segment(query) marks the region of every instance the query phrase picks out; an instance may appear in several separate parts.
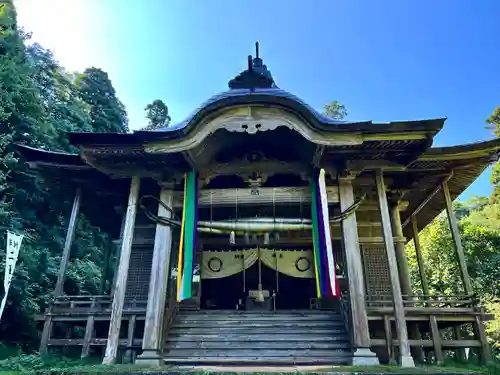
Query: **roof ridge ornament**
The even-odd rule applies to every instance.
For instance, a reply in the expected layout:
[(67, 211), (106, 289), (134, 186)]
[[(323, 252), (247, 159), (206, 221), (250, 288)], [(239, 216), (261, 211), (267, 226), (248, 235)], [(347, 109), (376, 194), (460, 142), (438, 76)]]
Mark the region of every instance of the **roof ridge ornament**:
[(256, 57), (254, 59), (251, 54), (248, 57), (248, 65), (247, 69), (228, 82), (229, 89), (248, 89), (252, 90), (260, 88), (277, 88), (273, 78), (270, 72), (260, 56), (259, 51), (259, 44), (258, 40), (255, 44)]

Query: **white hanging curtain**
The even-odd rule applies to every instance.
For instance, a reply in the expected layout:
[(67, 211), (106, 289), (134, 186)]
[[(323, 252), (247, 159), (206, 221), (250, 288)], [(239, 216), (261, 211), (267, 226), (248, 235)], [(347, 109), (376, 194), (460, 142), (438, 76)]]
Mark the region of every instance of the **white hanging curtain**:
[(260, 248), (260, 257), (262, 261), (266, 266), (286, 275), (299, 278), (315, 278), (314, 269), (313, 251), (308, 250), (284, 250), (264, 249)]
[(242, 272), (245, 268), (245, 270), (252, 266), (258, 259), (257, 249), (244, 249), (246, 250), (226, 251), (203, 251), (202, 256), (201, 279), (214, 279), (227, 277)]

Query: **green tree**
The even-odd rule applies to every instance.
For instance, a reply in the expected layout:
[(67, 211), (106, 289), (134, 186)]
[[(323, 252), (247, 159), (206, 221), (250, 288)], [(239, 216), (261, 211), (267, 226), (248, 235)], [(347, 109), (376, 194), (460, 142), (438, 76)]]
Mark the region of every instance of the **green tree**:
[[(454, 205), (456, 217), (460, 217), (459, 226), (462, 242), (466, 256), (468, 271), (471, 277), (473, 288), (484, 305), (493, 313), (500, 310), (500, 290), (499, 286), (500, 274), (500, 204), (490, 201), (486, 198), (475, 197), (470, 201)], [(459, 271), (458, 261), (455, 252), (446, 216), (442, 213), (420, 233), (421, 250), (426, 268), (426, 277), (429, 283), (430, 293), (436, 295), (459, 295), (464, 293)], [(409, 265), (414, 291), (422, 293), (417, 263), (413, 243), (408, 246)], [(487, 323), (487, 329), (491, 341), (500, 351), (500, 319), (497, 315), (496, 320)]]
[(146, 115), (147, 120), (148, 118), (148, 126), (144, 129), (149, 130), (167, 127), (171, 120), (169, 113), (168, 107), (162, 100), (158, 99), (152, 102), (145, 107)]
[[(74, 191), (64, 186), (52, 183), (50, 176), (40, 176), (21, 162), (16, 155), (14, 142), (47, 149), (72, 151), (65, 135), (67, 131), (126, 131), (126, 113), (105, 73), (93, 67), (80, 76), (79, 85), (75, 85), (74, 77), (63, 70), (49, 52), (36, 44), (26, 47), (23, 42), (30, 36), (19, 31), (16, 24), (16, 12), (12, 2), (5, 2), (0, 5), (0, 225), (2, 248), (5, 230), (23, 232), (25, 236), (0, 327), (0, 336), (4, 345), (18, 346), (27, 350), (34, 349), (38, 346), (38, 336), (33, 319), (34, 315), (43, 311), (50, 297), (54, 286)], [(91, 223), (82, 212), (77, 222), (76, 234), (64, 290), (69, 293), (98, 293), (103, 265), (104, 254), (111, 246), (109, 235)], [(5, 254), (0, 252), (0, 269), (4, 268)], [(100, 209), (97, 205), (86, 210), (87, 215)]]
[[(500, 202), (500, 164), (497, 162), (494, 166), (490, 180), (493, 186), (493, 190), (492, 199), (497, 202)], [(500, 137), (500, 106), (497, 107), (486, 121), (487, 123), (487, 128), (491, 129), (496, 137)]]
[(322, 113), (326, 116), (330, 117), (336, 120), (341, 120), (345, 118), (348, 114), (346, 109), (345, 106), (336, 100), (333, 100), (333, 101), (325, 105)]
[(123, 133), (128, 132), (128, 119), (125, 108), (121, 101), (117, 98), (115, 90), (109, 78), (107, 73), (97, 68), (93, 67), (87, 69), (81, 74), (76, 77), (75, 84), (79, 92), (80, 98), (90, 107), (90, 115), (93, 131), (98, 132), (106, 132)]

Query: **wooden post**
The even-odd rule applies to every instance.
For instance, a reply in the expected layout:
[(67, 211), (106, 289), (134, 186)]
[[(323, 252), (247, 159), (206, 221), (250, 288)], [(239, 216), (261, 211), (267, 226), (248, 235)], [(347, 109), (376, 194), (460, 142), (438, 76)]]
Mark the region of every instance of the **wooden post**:
[(124, 357), (124, 363), (134, 363), (134, 352), (133, 345), (135, 333), (136, 323), (136, 315), (132, 315), (128, 320), (127, 341), (127, 350), (125, 350)]
[[(460, 362), (466, 362), (466, 357), (465, 348), (461, 347), (463, 348), (457, 348), (455, 351), (455, 358)], [(460, 325), (456, 325), (452, 328), (454, 329), (455, 339), (459, 341), (459, 340), (463, 340), (463, 336), (461, 327)]]
[(491, 349), (488, 343), (487, 335), (486, 334), (484, 324), (479, 316), (476, 316), (473, 326), (476, 338), (480, 341), (481, 345), (479, 355), (480, 353), (480, 359), (483, 364), (487, 364), (491, 362)]
[(386, 315), (383, 316), (384, 322), (384, 326), (385, 340), (386, 348), (389, 360), (389, 364), (395, 364), (395, 357), (393, 348), (392, 337), (392, 330), (391, 325), (390, 316)]
[(431, 332), (434, 348), (434, 355), (436, 360), (436, 364), (442, 364), (444, 359), (442, 347), (442, 339), (439, 330), (436, 318), (435, 316), (431, 315), (430, 318), (430, 326)]
[(138, 198), (140, 186), (140, 179), (137, 175), (131, 178), (131, 184), (126, 215), (125, 224), (121, 246), (120, 258), (118, 266), (116, 282), (113, 301), (112, 305), (110, 323), (106, 348), (103, 364), (111, 364), (115, 363), (117, 355), (119, 343), (119, 338), (126, 287), (133, 237)]
[[(404, 237), (399, 208), (399, 199), (402, 195), (398, 195), (396, 200), (392, 200), (390, 209), (393, 234), (396, 239), (394, 246), (395, 246), (396, 257), (398, 266), (398, 270), (402, 293), (406, 298), (410, 299), (413, 294), (408, 264), (408, 260), (406, 254), (406, 247), (403, 241)], [(416, 340), (421, 340), (421, 334), (417, 323), (408, 323), (409, 338)], [(423, 362), (424, 358), (423, 351), (421, 346), (412, 346), (410, 350), (414, 358), (418, 361)]]
[(53, 324), (52, 317), (52, 306), (48, 306), (50, 307), (46, 310), (46, 314), (41, 338), (39, 351), (42, 356), (44, 356), (48, 354), (48, 345), (52, 331)]
[(458, 226), (457, 222), (452, 206), (452, 202), (449, 190), (447, 181), (442, 181), (442, 188), (445, 199), (446, 208), (449, 224), (451, 231), (454, 245), (459, 264), (461, 275), (462, 280), (466, 294), (470, 296), (473, 294), (473, 291), (468, 272), (467, 267), (464, 251), (462, 245)]
[[(119, 260), (121, 255), (121, 247), (123, 243), (123, 236), (127, 217), (126, 212), (125, 212), (122, 217), (120, 230), (119, 245), (118, 249), (117, 250), (116, 259)], [(118, 274), (115, 268), (115, 270), (111, 287), (111, 293), (109, 294), (114, 294), (115, 287)]]
[(60, 265), (58, 275), (54, 292), (55, 297), (62, 295), (65, 275), (69, 263), (71, 248), (73, 243), (77, 218), (80, 206), (81, 196), (81, 188), (77, 188), (73, 203), (73, 205), (66, 235), (65, 243)]
[(391, 215), (391, 223), (394, 237), (398, 239), (394, 244), (400, 282), (402, 294), (406, 296), (411, 296), (412, 294), (411, 281), (408, 266), (408, 260), (406, 254), (405, 244), (400, 241), (404, 238), (403, 231), (398, 204), (398, 202), (392, 202), (390, 211)]
[(412, 232), (416, 254), (419, 270), (420, 277), (422, 285), (423, 294), (426, 296), (429, 296), (429, 289), (428, 282), (426, 277), (425, 266), (421, 251), (420, 243), (419, 238), (419, 234), (416, 220), (415, 215), (411, 215)]
[(83, 343), (81, 355), (81, 359), (83, 359), (88, 358), (88, 357), (90, 353), (90, 345), (94, 331), (94, 326), (95, 318), (94, 314), (96, 306), (96, 301), (95, 297), (94, 297), (91, 304), (91, 315), (87, 318), (86, 327)]
[[(351, 311), (353, 342), (355, 349), (353, 360), (353, 365), (374, 365), (379, 364), (378, 358), (370, 349), (370, 336), (365, 301), (364, 278), (357, 228), (357, 222), (355, 212), (344, 219), (342, 223), (342, 228), (346, 258), (348, 280)], [(341, 211), (344, 211), (354, 203), (354, 195), (352, 183), (353, 177), (343, 177), (339, 176), (339, 189), (340, 205)]]
[[(157, 224), (156, 229), (151, 274), (150, 279), (143, 341), (142, 344), (143, 354), (137, 358), (143, 365), (159, 366), (161, 362), (160, 352), (162, 344), (162, 335), (163, 321), (169, 276), (172, 239), (172, 228), (168, 226)], [(162, 187), (160, 194), (160, 201), (171, 208), (173, 204), (173, 192), (170, 188)], [(172, 213), (159, 204), (158, 209), (158, 216), (170, 218)]]
[(414, 367), (415, 365), (412, 357), (410, 354), (410, 349), (408, 339), (408, 334), (403, 303), (400, 284), (392, 232), (388, 204), (384, 179), (382, 171), (377, 171), (375, 178), (379, 204), (384, 242), (388, 260), (394, 307), (394, 312), (399, 343), (400, 366), (405, 367)]

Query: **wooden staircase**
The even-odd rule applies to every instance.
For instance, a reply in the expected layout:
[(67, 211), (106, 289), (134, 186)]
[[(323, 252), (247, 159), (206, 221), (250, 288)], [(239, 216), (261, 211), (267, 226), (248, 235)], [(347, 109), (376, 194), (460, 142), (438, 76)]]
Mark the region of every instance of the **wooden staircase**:
[(352, 354), (345, 325), (340, 313), (333, 311), (318, 311), (314, 310), (298, 311), (278, 311), (274, 312), (258, 311), (237, 311), (209, 310), (207, 311), (180, 311), (170, 330), (165, 343), (164, 359), (167, 364), (192, 365), (210, 364), (214, 365), (257, 364), (319, 364), (332, 365), (351, 364)]

